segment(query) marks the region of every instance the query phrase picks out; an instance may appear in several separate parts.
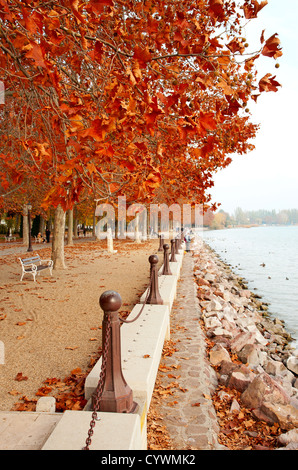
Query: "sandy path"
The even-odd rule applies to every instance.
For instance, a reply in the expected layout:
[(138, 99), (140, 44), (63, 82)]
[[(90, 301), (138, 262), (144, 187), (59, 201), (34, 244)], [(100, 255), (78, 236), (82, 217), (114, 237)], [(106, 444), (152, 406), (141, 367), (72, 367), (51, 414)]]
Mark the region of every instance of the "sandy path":
[[(31, 276), (27, 276), (20, 282), (21, 267), (18, 260), (19, 252), (0, 257), (0, 340), (4, 345), (5, 356), (4, 364), (0, 364), (0, 410), (10, 410), (20, 397), (25, 395), (30, 399), (36, 399), (36, 392), (47, 378), (63, 379), (75, 368), (87, 369), (91, 357), (101, 345), (102, 312), (99, 306), (99, 296), (106, 290), (116, 290), (122, 296), (122, 305), (120, 312), (130, 311), (146, 288), (149, 281), (149, 263), (147, 258), (158, 250), (158, 240), (153, 240), (140, 244), (127, 240), (114, 242), (114, 248), (119, 251), (115, 254), (108, 254), (106, 250), (106, 242), (91, 241), (76, 244), (71, 247), (65, 247), (67, 270), (54, 271), (52, 278), (48, 270), (42, 271), (35, 284)], [(44, 258), (50, 258), (50, 248), (34, 245), (35, 250)], [(17, 374), (22, 374), (27, 380), (16, 380)], [(159, 255), (159, 266), (162, 262), (162, 254)], [(27, 256), (25, 247), (22, 256)]]

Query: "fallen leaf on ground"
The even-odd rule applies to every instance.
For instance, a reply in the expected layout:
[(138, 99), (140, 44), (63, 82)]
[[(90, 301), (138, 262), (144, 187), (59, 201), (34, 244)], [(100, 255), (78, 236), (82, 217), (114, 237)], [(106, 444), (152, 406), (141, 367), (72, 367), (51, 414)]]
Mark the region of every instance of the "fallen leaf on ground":
[(20, 372), (16, 375), (15, 380), (18, 381), (24, 381), (28, 380), (28, 377), (24, 376), (23, 376), (22, 372)]
[(15, 396), (13, 395), (18, 395), (21, 393), (16, 390), (12, 390), (8, 392), (9, 394)]

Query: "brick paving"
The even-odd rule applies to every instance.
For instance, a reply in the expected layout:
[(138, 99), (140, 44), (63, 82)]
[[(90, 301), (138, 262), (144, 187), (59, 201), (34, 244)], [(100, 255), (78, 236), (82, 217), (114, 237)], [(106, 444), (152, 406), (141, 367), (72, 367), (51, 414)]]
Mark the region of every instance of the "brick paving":
[[(160, 363), (164, 366), (158, 376), (160, 384), (165, 387), (175, 380), (179, 385), (173, 395), (159, 401), (159, 411), (162, 417), (162, 421), (169, 433), (174, 449), (179, 450), (191, 449), (196, 450), (214, 450), (223, 449), (217, 439), (219, 428), (216, 415), (211, 398), (217, 384), (216, 374), (207, 359), (205, 337), (199, 323), (201, 312), (196, 295), (196, 286), (193, 275), (194, 261), (191, 253), (185, 253), (181, 270), (181, 275), (178, 284), (177, 295), (171, 314), (171, 339), (176, 350), (171, 356), (164, 357)], [(169, 372), (162, 372), (168, 367), (174, 366), (176, 367)]]

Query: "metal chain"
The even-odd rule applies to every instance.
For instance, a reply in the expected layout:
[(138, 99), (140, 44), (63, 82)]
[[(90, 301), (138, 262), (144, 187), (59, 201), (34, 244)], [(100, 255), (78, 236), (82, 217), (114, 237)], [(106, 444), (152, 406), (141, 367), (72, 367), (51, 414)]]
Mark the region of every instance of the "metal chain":
[(119, 317), (121, 322), (126, 323), (132, 323), (138, 319), (142, 313), (144, 309), (150, 294), (150, 289), (153, 277), (153, 271), (152, 269), (150, 276), (150, 281), (147, 288), (147, 291), (145, 299), (139, 313), (138, 313), (134, 319), (130, 320), (126, 320), (120, 317)]
[(111, 330), (111, 319), (109, 314), (107, 317), (106, 334), (104, 347), (102, 355), (102, 362), (100, 375), (98, 384), (96, 389), (95, 396), (94, 411), (93, 411), (87, 438), (86, 441), (86, 446), (81, 450), (88, 450), (91, 443), (91, 437), (94, 433), (93, 429), (95, 425), (96, 420), (98, 420), (97, 413), (102, 395), (106, 373), (107, 358), (108, 352), (110, 346)]
[[(95, 425), (96, 420), (98, 420), (97, 415), (97, 411), (99, 408), (99, 404), (102, 396), (106, 371), (107, 355), (110, 344), (111, 328), (111, 324), (110, 315), (107, 318), (107, 324), (105, 342), (102, 357), (101, 373), (100, 374), (99, 380), (95, 394), (95, 398), (94, 411), (93, 411), (85, 447), (81, 450), (88, 450), (91, 443), (91, 437), (94, 433), (93, 429)], [(148, 285), (147, 292), (144, 302), (140, 311), (134, 319), (130, 320), (125, 320), (120, 317), (119, 320), (124, 323), (131, 323), (135, 321), (139, 318), (143, 311), (149, 297), (150, 293), (150, 287), (152, 282), (153, 276), (153, 268), (150, 274), (150, 280)]]
[[(142, 313), (144, 309), (150, 294), (150, 288), (152, 283), (153, 275), (153, 270), (152, 268), (150, 275), (150, 280), (147, 289), (147, 293), (141, 309), (134, 319), (130, 320), (126, 320), (120, 317), (120, 321), (124, 323), (132, 323), (138, 319)], [(161, 277), (161, 274), (158, 274), (158, 277)], [(156, 252), (155, 253), (156, 255)]]
[[(105, 342), (102, 357), (101, 373), (100, 374), (99, 380), (95, 394), (94, 410), (92, 414), (91, 420), (85, 447), (81, 450), (88, 450), (91, 443), (91, 437), (94, 432), (93, 430), (95, 426), (97, 418), (97, 410), (98, 410), (103, 391), (105, 377), (106, 373), (107, 355), (110, 344), (110, 339), (111, 325), (110, 316), (107, 316), (107, 322)], [(150, 292), (150, 288), (153, 275), (153, 269), (150, 275), (150, 281), (148, 287), (148, 289), (144, 303), (138, 315), (132, 320), (126, 320), (119, 318), (121, 322), (127, 323), (131, 323), (137, 320), (141, 314), (145, 306), (149, 296)]]

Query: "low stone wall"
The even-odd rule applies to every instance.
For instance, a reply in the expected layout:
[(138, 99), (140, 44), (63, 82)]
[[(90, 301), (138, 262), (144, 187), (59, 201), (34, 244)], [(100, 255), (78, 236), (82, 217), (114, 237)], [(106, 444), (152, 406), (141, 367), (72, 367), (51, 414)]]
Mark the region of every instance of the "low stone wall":
[(266, 422), (270, 425), (277, 423), (284, 432), (279, 438), (280, 445), (287, 449), (298, 449), (298, 350), (291, 346), (291, 337), (286, 330), (282, 321), (277, 318), (272, 318), (268, 310), (268, 305), (261, 302), (259, 298), (249, 291), (243, 279), (235, 275), (230, 269), (209, 246), (201, 242), (197, 249), (195, 256), (195, 269), (194, 273), (197, 285), (197, 293), (202, 311), (205, 333), (214, 345), (209, 352), (210, 363), (216, 368), (219, 383), (229, 388), (234, 388), (241, 392), (241, 401), (247, 408), (251, 409), (255, 417)]
[[(178, 261), (169, 264), (173, 271), (172, 275), (159, 275), (158, 281), (160, 293), (163, 300), (163, 305), (152, 305), (146, 304), (139, 318), (130, 324), (122, 324), (121, 329), (121, 362), (123, 374), (126, 381), (133, 393), (133, 400), (138, 406), (136, 413), (119, 413), (97, 412), (98, 421), (94, 426), (90, 450), (147, 450), (147, 415), (165, 340), (170, 338), (170, 314), (175, 296), (184, 252), (182, 248), (176, 257)], [(66, 411), (43, 446), (41, 450), (81, 450), (85, 445), (92, 417), (91, 402), (91, 397), (97, 386), (101, 369), (101, 357), (87, 377), (85, 383), (85, 398), (89, 401), (83, 411)], [(141, 296), (140, 303), (136, 305), (126, 320), (130, 320), (136, 318), (146, 297), (146, 292)]]

